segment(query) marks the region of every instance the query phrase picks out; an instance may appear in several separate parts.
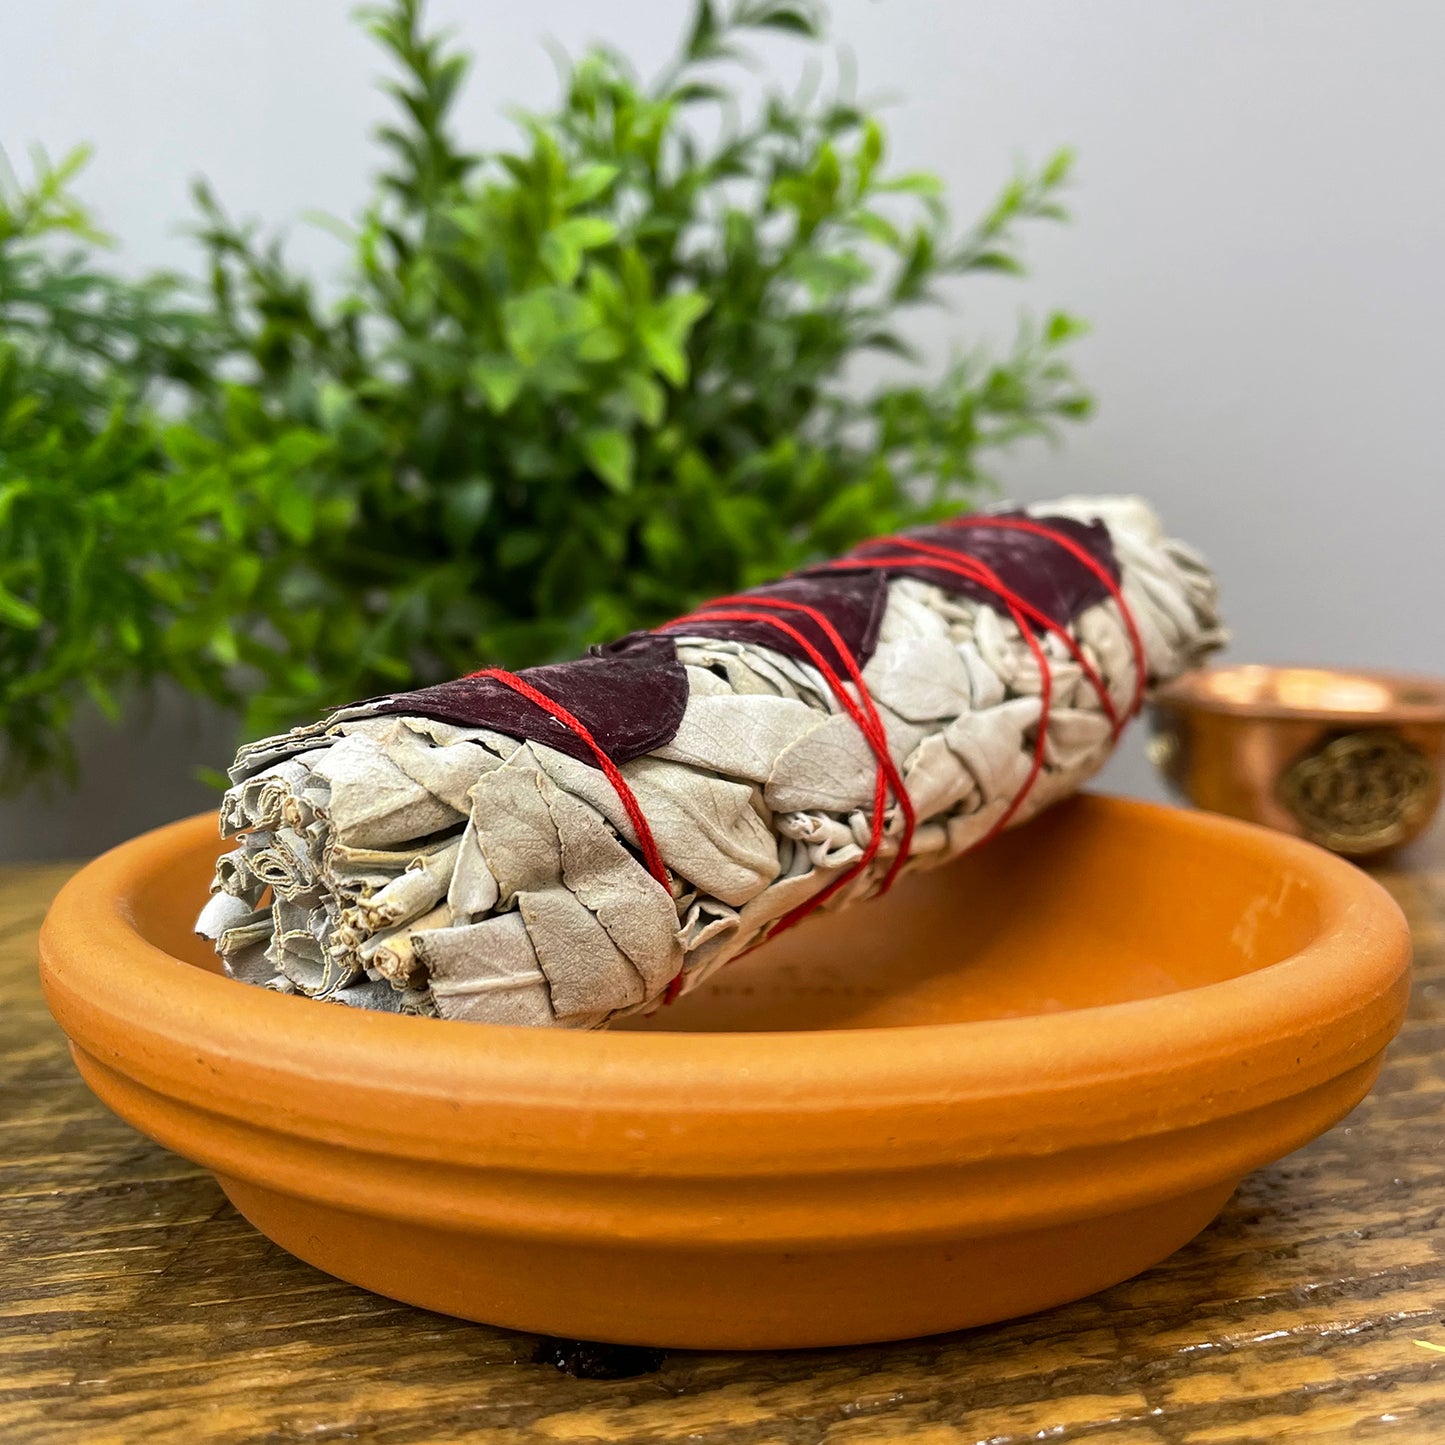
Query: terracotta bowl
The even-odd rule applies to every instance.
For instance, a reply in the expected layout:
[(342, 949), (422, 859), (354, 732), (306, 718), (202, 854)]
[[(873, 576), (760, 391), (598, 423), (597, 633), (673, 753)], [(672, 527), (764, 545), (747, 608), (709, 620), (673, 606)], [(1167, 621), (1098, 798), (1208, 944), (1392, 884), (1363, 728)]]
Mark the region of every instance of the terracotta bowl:
[(365, 1014), (227, 981), (189, 930), (218, 848), (213, 818), (198, 817), (141, 837), (89, 864), (57, 898), (41, 938), (43, 984), (84, 1078), (105, 1102), (146, 1134), (212, 1169), (239, 1211), (284, 1248), (339, 1277), (419, 1306), (518, 1329), (617, 1342), (716, 1348), (816, 1346), (914, 1336), (997, 1320), (1083, 1296), (1164, 1259), (1212, 1220), (1245, 1172), (1285, 1154), (1336, 1122), (1368, 1092), (1406, 1003), (1409, 938), (1402, 915), (1377, 883), (1321, 850), (1274, 833), (1208, 815), (1091, 796), (1077, 800), (948, 868), (906, 879), (888, 898), (808, 925), (720, 974), (712, 988), (627, 1031), (581, 1034)]
[(1361, 861), (1381, 857), (1418, 837), (1429, 825), (1439, 805), (1445, 773), (1445, 680), (1393, 673), (1250, 665), (1204, 669), (1185, 675), (1160, 690), (1153, 699), (1152, 756), (1173, 788), (1198, 806), (1280, 829)]

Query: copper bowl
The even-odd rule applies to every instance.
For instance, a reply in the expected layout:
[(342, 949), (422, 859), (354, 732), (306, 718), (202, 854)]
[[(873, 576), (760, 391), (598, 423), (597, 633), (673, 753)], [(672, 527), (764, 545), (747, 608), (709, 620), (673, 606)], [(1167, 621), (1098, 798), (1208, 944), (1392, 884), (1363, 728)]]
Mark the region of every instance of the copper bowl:
[(1273, 827), (1359, 860), (1381, 857), (1418, 837), (1429, 825), (1440, 802), (1445, 765), (1445, 680), (1384, 672), (1246, 665), (1199, 670), (1165, 685), (1153, 698), (1152, 758), (1172, 787), (1199, 807)]

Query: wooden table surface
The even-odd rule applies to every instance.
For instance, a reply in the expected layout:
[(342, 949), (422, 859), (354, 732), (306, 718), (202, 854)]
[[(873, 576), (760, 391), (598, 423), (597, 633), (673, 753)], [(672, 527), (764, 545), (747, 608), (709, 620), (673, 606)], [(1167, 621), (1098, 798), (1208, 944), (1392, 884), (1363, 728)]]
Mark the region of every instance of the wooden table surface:
[(1445, 834), (1439, 833), (1381, 876), (1411, 916), (1418, 949), (1412, 1014), (1373, 1096), (1327, 1137), (1246, 1181), (1218, 1223), (1165, 1264), (1098, 1297), (1009, 1324), (887, 1346), (773, 1354), (672, 1353), (653, 1371), (624, 1379), (575, 1378), (537, 1359), (537, 1339), (432, 1315), (338, 1283), (276, 1249), (238, 1217), (207, 1173), (151, 1143), (109, 1114), (82, 1087), (40, 998), (34, 968), (36, 928), (67, 867), (0, 868), (0, 1256), (0, 1443), (175, 1442), (191, 1445), (279, 1445), (283, 1442), (612, 1441), (801, 1445), (898, 1441), (961, 1445), (1088, 1441), (1092, 1445), (1230, 1445), (1287, 1440), (1445, 1442)]

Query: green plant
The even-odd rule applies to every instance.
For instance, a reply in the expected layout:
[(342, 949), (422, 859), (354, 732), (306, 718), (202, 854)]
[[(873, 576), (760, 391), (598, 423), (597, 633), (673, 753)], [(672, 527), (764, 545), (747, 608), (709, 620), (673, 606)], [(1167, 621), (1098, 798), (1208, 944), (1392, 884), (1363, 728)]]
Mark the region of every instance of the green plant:
[[(865, 536), (957, 507), (980, 486), (984, 453), (1088, 410), (1060, 351), (1079, 328), (1062, 313), (1023, 329), (1007, 357), (967, 356), (938, 377), (920, 378), (899, 323), (905, 307), (938, 303), (948, 277), (1020, 269), (1019, 223), (1058, 216), (1067, 155), (1015, 180), (976, 227), (954, 231), (933, 177), (888, 173), (881, 125), (846, 97), (767, 94), (749, 111), (728, 85), (747, 32), (784, 31), (817, 45), (822, 16), (804, 0), (700, 0), (679, 57), (654, 84), (644, 84), (617, 53), (597, 47), (567, 66), (557, 108), (522, 119), (516, 148), (484, 157), (464, 150), (450, 124), (467, 57), (423, 26), (420, 0), (394, 0), (365, 20), (394, 63), (398, 121), (378, 133), (388, 162), (354, 232), (342, 298), (326, 304), (276, 244), (235, 223), (200, 189), (211, 304), (204, 328), (146, 365), (109, 356), (74, 434), (100, 433), (116, 397), (145, 442), (113, 495), (154, 486), (190, 552), (160, 566), (141, 540), (114, 534), (110, 546), (146, 558), (122, 569), (153, 589), (165, 645), (157, 655), (148, 636), (125, 656), (223, 698), (245, 686), (251, 728), (272, 727), (353, 696), (441, 678), (493, 661), (520, 666), (668, 617), (705, 596), (752, 584)], [(59, 630), (53, 597), (0, 570), (22, 625)], [(184, 386), (184, 419), (162, 426), (144, 400), (152, 373)], [(879, 351), (899, 360), (890, 380), (860, 388), (855, 363)], [(196, 605), (223, 578), (224, 607)]]
[[(204, 319), (177, 307), (166, 277), (132, 285), (93, 268), (90, 254), (102, 241), (66, 189), (85, 157), (79, 152), (57, 167), (37, 155), (33, 183), (24, 189), (11, 179), (0, 192), (0, 739), (0, 783), (9, 783), (67, 762), (67, 731), (76, 698), (85, 693), (113, 717), (119, 708), (113, 688), (168, 670), (200, 689), (218, 685), (203, 657), (167, 647), (169, 608), (160, 598), (173, 576), (201, 576), (213, 601), (212, 582), (230, 566), (201, 522), (212, 510), (184, 482), (168, 474), (153, 402), (160, 387), (197, 380), (210, 331)], [(69, 243), (57, 257), (55, 241)]]

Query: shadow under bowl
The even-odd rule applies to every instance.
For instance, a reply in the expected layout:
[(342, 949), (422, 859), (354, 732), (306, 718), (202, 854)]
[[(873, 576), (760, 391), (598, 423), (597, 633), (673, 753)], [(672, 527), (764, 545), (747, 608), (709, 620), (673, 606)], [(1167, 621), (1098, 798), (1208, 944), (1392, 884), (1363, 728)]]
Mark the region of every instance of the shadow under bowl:
[(623, 1343), (709, 1348), (787, 1348), (904, 1338), (994, 1321), (1077, 1298), (1130, 1276), (1171, 1254), (1213, 1219), (1243, 1174), (1294, 1149), (1342, 1118), (1368, 1091), (1405, 1008), (1410, 939), (1400, 910), (1370, 878), (1309, 844), (1217, 817), (1102, 797), (1081, 797), (943, 869), (904, 878), (887, 898), (818, 919), (726, 969), (698, 993), (627, 1028), (583, 1034), (369, 1014), (228, 981), (190, 930), (218, 852), (214, 818), (204, 815), (135, 839), (84, 868), (58, 896), (41, 936), (43, 986), (85, 1080), (110, 1107), (152, 1138), (213, 1170), (238, 1210), (286, 1250), (341, 1278), (415, 1305), (520, 1330)]
[(1394, 673), (1277, 666), (1243, 665), (1197, 670), (1166, 684), (1153, 697), (1152, 757), (1171, 787), (1196, 806), (1273, 827), (1361, 861), (1382, 857), (1422, 835), (1439, 807), (1445, 775), (1445, 680)]

